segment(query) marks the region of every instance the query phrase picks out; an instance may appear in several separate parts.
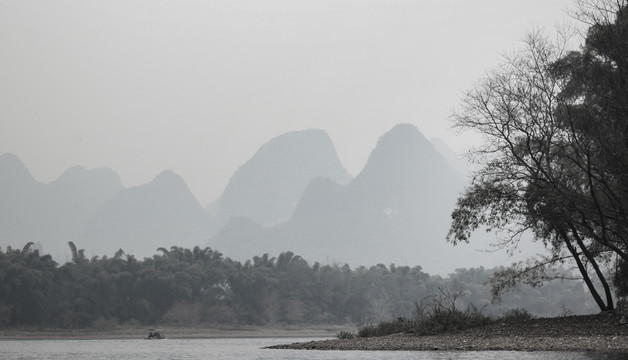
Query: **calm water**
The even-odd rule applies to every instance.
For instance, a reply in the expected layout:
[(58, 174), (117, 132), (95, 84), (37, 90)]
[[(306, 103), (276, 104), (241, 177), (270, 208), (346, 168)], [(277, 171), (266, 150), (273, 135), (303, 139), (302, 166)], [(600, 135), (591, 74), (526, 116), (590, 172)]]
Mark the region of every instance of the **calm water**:
[(372, 359), (387, 359), (400, 360), (411, 359), (422, 360), (433, 359), (437, 360), (456, 359), (524, 360), (529, 359), (556, 360), (619, 360), (627, 359), (628, 355), (616, 356), (600, 354), (541, 352), (532, 353), (518, 352), (404, 352), (326, 351), (271, 350), (261, 348), (270, 345), (313, 340), (315, 339), (270, 339), (248, 338), (244, 339), (170, 339), (159, 341), (133, 340), (46, 340), (0, 341), (0, 359), (7, 360), (45, 359), (52, 360), (96, 359), (101, 360), (138, 359), (178, 359), (182, 360), (199, 359), (242, 359), (277, 360), (344, 359), (349, 360)]

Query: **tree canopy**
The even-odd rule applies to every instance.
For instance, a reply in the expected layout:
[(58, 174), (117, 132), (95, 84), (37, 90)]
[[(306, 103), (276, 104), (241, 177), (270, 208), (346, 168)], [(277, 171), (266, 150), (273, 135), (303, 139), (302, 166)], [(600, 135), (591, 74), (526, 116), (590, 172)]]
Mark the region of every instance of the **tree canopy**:
[(463, 285), (464, 296), (457, 305), (462, 308), (471, 303), (478, 304), (491, 315), (514, 308), (526, 307), (532, 314), (557, 315), (564, 308), (577, 313), (588, 313), (592, 309), (584, 300), (587, 296), (581, 287), (555, 284), (541, 292), (534, 289), (522, 294), (513, 294), (500, 305), (490, 305), (490, 295), (482, 284), (495, 271), (482, 268), (460, 269), (446, 278), (425, 273), (418, 267), (377, 265), (352, 269), (348, 265), (310, 263), (291, 252), (284, 252), (275, 257), (261, 255), (244, 262), (235, 261), (210, 248), (160, 248), (154, 256), (140, 260), (120, 250), (112, 257), (86, 259), (82, 251), (72, 244), (73, 260), (63, 265), (56, 264), (49, 255), (41, 255), (28, 244), (24, 248), (0, 250), (0, 326), (47, 326), (71, 329), (89, 327), (104, 328), (126, 325), (213, 326), (217, 325), (342, 324), (369, 323), (410, 316), (416, 302), (430, 296), (453, 281)]
[(472, 232), (483, 226), (504, 231), (508, 234), (501, 245), (517, 245), (522, 233), (529, 231), (547, 247), (548, 253), (530, 262), (517, 264), (495, 276), (493, 284), (497, 293), (522, 281), (537, 285), (549, 276), (543, 269), (550, 264), (572, 259), (601, 310), (612, 310), (614, 306), (606, 269), (628, 261), (628, 134), (628, 15), (625, 1), (592, 0), (579, 2), (575, 16), (590, 26), (578, 49), (572, 49), (574, 37), (562, 32), (553, 40), (541, 32), (533, 32), (526, 38), (524, 49), (506, 58), (504, 63), (485, 78), (463, 98), (461, 109), (453, 115), (454, 126), (479, 132), (484, 138), (483, 146), (474, 151), (484, 164), (474, 175), (473, 181), (458, 201), (448, 238), (452, 242), (469, 241)]

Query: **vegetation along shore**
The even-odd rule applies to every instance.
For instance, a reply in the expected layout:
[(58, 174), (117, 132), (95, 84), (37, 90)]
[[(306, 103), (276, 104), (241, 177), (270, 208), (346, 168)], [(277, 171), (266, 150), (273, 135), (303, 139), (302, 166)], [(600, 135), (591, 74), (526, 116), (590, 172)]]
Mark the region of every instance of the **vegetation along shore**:
[[(456, 129), (478, 132), (485, 141), (473, 154), (479, 166), (451, 214), (451, 227), (445, 239), (454, 245), (468, 242), (482, 228), (496, 233), (494, 248), (516, 252), (519, 246), (533, 242), (544, 245), (542, 254), (506, 267), (455, 269), (445, 276), (424, 272), (422, 267), (379, 263), (369, 267), (335, 263), (311, 263), (289, 250), (274, 257), (266, 253), (244, 261), (235, 260), (210, 247), (160, 247), (152, 257), (138, 258), (120, 249), (111, 257), (86, 256), (86, 251), (69, 240), (72, 260), (58, 265), (49, 254), (41, 255), (33, 241), (20, 248), (0, 248), (0, 332), (27, 327), (64, 329), (56, 334), (119, 328), (183, 327), (209, 328), (253, 326), (274, 327), (342, 326), (358, 323), (357, 332), (339, 331), (335, 340), (308, 342), (274, 347), (292, 349), (388, 350), (483, 350), (628, 352), (628, 117), (628, 0), (577, 0), (573, 16), (589, 29), (579, 35), (580, 46), (560, 31), (556, 40), (537, 30), (525, 38), (523, 48), (504, 58), (504, 63), (490, 72), (465, 94), (460, 107), (452, 116)], [(376, 241), (365, 238), (358, 244), (343, 243), (345, 229), (320, 237), (325, 241), (342, 244), (358, 255), (372, 244), (419, 256), (414, 247), (397, 246), (378, 232)], [(444, 241), (424, 233), (420, 252), (455, 267), (455, 256), (437, 256), (427, 241)], [(313, 247), (324, 248), (325, 242), (308, 241)], [(181, 337), (209, 336), (190, 332)], [(420, 217), (412, 215), (407, 220), (413, 223)], [(348, 227), (356, 227), (351, 216)]]
[(488, 324), (467, 329), (434, 335), (421, 335), (401, 333), (377, 337), (358, 337), (296, 343), (269, 347), (276, 349), (340, 350), (437, 351), (493, 351), (497, 350), (514, 351), (568, 351), (628, 353), (628, 326), (622, 322), (620, 316), (613, 314), (600, 314), (596, 315), (542, 318), (514, 321), (495, 321)]

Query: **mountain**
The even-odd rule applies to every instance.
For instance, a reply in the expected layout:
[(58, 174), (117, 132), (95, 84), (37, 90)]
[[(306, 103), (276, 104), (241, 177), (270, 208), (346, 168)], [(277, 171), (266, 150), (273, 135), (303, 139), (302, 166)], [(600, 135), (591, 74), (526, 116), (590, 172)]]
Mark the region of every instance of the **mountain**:
[(352, 179), (340, 162), (333, 144), (327, 133), (322, 130), (311, 129), (292, 132), (273, 138), (259, 149), (254, 156), (234, 173), (218, 202), (210, 205), (207, 210), (215, 213), (213, 223), (216, 230), (235, 217), (246, 217), (262, 225), (271, 226), (287, 221), (300, 200), (304, 190), (313, 178), (324, 177), (341, 184), (347, 183)]
[(348, 263), (352, 266), (395, 263), (399, 265), (419, 265), (428, 271), (442, 273), (455, 270), (452, 266), (480, 266), (487, 256), (470, 254), (469, 247), (461, 246), (455, 248), (443, 240), (449, 228), (451, 212), (466, 183), (463, 175), (454, 170), (428, 140), (413, 125), (399, 124), (381, 137), (362, 171), (345, 186), (328, 179), (314, 179), (307, 186), (290, 219), (282, 224), (264, 227), (250, 219), (234, 218), (209, 241), (210, 246), (234, 258), (244, 259), (265, 253), (274, 254), (289, 250), (311, 261)]
[(118, 174), (107, 168), (93, 169), (89, 170), (81, 166), (76, 166), (67, 170), (56, 180), (47, 184), (41, 199), (41, 208), (46, 215), (39, 222), (45, 234), (51, 234), (50, 238), (42, 238), (41, 242), (45, 252), (49, 252), (55, 257), (65, 262), (66, 256), (61, 259), (60, 254), (67, 254), (67, 260), (71, 259), (67, 241), (74, 241), (78, 246), (84, 228), (91, 215), (101, 206), (116, 194), (123, 190)]
[(430, 141), (438, 152), (441, 154), (454, 169), (462, 174), (468, 175), (472, 173), (475, 167), (471, 162), (462, 155), (458, 154), (451, 149), (446, 142), (439, 138), (431, 138)]
[(67, 170), (56, 180), (47, 184), (37, 182), (24, 165), (15, 155), (5, 154), (0, 157), (0, 196), (3, 200), (0, 206), (0, 244), (4, 246), (10, 245), (20, 247), (31, 241), (39, 244), (44, 253), (50, 253), (58, 261), (62, 262), (69, 259), (68, 241), (78, 241), (89, 216), (106, 201), (123, 188), (118, 175), (110, 169), (103, 168), (90, 170), (79, 166)]
[(0, 156), (0, 202), (0, 245), (4, 246), (11, 245), (21, 248), (25, 243), (44, 235), (37, 224), (36, 219), (40, 219), (44, 216), (40, 204), (40, 199), (44, 190), (44, 185), (37, 182), (19, 158), (12, 154), (6, 153)]
[(91, 217), (86, 225), (78, 247), (84, 249), (87, 256), (111, 255), (120, 249), (139, 258), (150, 256), (160, 247), (169, 248), (174, 245), (189, 248), (204, 244), (207, 240), (209, 217), (180, 176), (168, 170), (159, 174), (150, 183), (126, 189), (120, 192), (103, 204)]
[(20, 187), (25, 188), (36, 186), (37, 183), (27, 168), (23, 163), (16, 155), (9, 153), (0, 155), (0, 190), (10, 189), (10, 191), (14, 191)]
[(472, 245), (451, 246), (444, 241), (456, 199), (465, 186), (465, 177), (454, 170), (432, 144), (412, 125), (400, 124), (381, 136), (362, 171), (353, 180), (341, 164), (329, 136), (323, 130), (304, 130), (278, 136), (262, 146), (254, 156), (234, 173), (222, 196), (207, 209), (202, 208), (181, 177), (166, 170), (149, 183), (125, 189), (116, 173), (109, 169), (88, 169), (78, 166), (69, 169), (54, 181), (46, 184), (36, 181), (17, 156), (5, 153), (0, 159), (0, 246), (21, 247), (30, 240), (60, 263), (71, 259), (67, 241), (72, 241), (89, 256), (112, 255), (119, 249), (140, 258), (152, 255), (158, 247), (208, 245), (230, 257), (243, 260), (266, 253), (273, 255), (290, 250), (310, 261), (325, 263), (347, 263), (353, 266), (378, 264), (419, 265), (429, 272), (444, 274), (458, 267), (503, 265), (512, 261), (507, 255), (474, 251), (490, 249), (491, 236), (474, 236)]
[(51, 254), (57, 262), (63, 263), (72, 259), (67, 242), (71, 241), (89, 257), (93, 256), (112, 255), (121, 247), (126, 253), (141, 257), (152, 255), (158, 247), (182, 246), (187, 247), (205, 243), (208, 238), (209, 217), (189, 190), (182, 178), (171, 171), (163, 171), (150, 183), (127, 189), (122, 186), (118, 174), (107, 168), (87, 169), (79, 165), (68, 169), (57, 179), (49, 183), (41, 183), (35, 180), (27, 168), (16, 155), (9, 154), (0, 155), (0, 246), (22, 247), (28, 242), (34, 242), (41, 252)]

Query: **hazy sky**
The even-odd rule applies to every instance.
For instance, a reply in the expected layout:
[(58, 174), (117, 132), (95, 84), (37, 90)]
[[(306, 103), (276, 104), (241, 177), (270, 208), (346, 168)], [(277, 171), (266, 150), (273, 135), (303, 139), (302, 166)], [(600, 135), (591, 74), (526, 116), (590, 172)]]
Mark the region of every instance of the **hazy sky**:
[(232, 174), (265, 142), (285, 132), (313, 128), (325, 129), (336, 145), (341, 161), (353, 176), (360, 171), (379, 136), (401, 122), (414, 124), (428, 137), (441, 137), (456, 151), (464, 150), (467, 140), (452, 133), (448, 119), (461, 94), (500, 60), (500, 55), (515, 48), (527, 31), (538, 27), (552, 31), (555, 25), (569, 19), (566, 12), (571, 0), (464, 0), (452, 1), (342, 0), (214, 1), (160, 0), (130, 1), (0, 0), (0, 154), (10, 152), (20, 157), (38, 181), (50, 182), (71, 166), (82, 165), (88, 168), (108, 167), (118, 172), (125, 187), (150, 182), (161, 170), (170, 169), (182, 176), (203, 206), (220, 195)]

